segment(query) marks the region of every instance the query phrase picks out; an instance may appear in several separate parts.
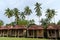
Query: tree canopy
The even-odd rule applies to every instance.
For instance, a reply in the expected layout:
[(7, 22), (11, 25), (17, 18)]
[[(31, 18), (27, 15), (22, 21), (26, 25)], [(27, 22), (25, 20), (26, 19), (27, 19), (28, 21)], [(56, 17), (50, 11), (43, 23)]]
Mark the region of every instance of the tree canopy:
[[(13, 16), (15, 17), (15, 19), (14, 22), (11, 22), (9, 25), (29, 25), (29, 24), (35, 24), (35, 20), (32, 18), (32, 19), (28, 20), (28, 18), (26, 19), (26, 15), (28, 17), (30, 15), (33, 14), (33, 12), (32, 9), (29, 6), (26, 6), (23, 11), (21, 11), (18, 8), (13, 8), (13, 9), (8, 8), (5, 10), (5, 14), (9, 18)], [(42, 23), (38, 25), (43, 25), (44, 26), (48, 25), (52, 19), (56, 15), (56, 12), (55, 9), (49, 9), (49, 8), (46, 10), (45, 15), (46, 18), (41, 18), (42, 15), (42, 10), (41, 9), (43, 8), (41, 7), (41, 3), (36, 2), (34, 5), (35, 7), (34, 8), (35, 13), (34, 14), (36, 15), (39, 21), (39, 23)], [(4, 24), (2, 20), (0, 20), (0, 26)], [(56, 23), (60, 25), (60, 20)], [(51, 24), (54, 24), (54, 23), (51, 23)], [(33, 16), (34, 17), (34, 15)], [(36, 13), (36, 14), (35, 13)], [(8, 25), (8, 24), (7, 25)]]

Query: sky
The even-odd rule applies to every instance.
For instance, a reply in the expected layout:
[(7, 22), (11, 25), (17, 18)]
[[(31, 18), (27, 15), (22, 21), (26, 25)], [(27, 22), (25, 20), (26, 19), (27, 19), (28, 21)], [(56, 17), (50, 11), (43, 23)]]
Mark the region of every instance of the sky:
[(50, 8), (51, 9), (55, 9), (56, 11), (57, 16), (56, 14), (55, 16), (52, 20), (54, 23), (54, 18), (56, 23), (59, 21), (57, 20), (60, 20), (59, 16), (60, 18), (60, 7), (59, 3), (60, 5), (60, 0), (0, 0), (0, 20), (3, 20), (4, 24), (10, 23), (14, 21), (16, 19), (14, 17), (8, 18), (8, 17), (4, 15), (6, 7), (7, 8), (11, 8), (9, 9), (17, 8), (21, 11), (23, 11), (26, 6), (29, 6), (32, 10), (33, 14), (26, 18), (26, 19), (30, 19), (28, 20), (33, 19), (34, 19), (36, 24), (39, 24), (38, 20), (39, 21), (36, 15), (35, 14), (34, 8), (35, 6), (36, 1), (37, 2), (43, 4), (41, 5), (42, 9), (41, 12), (42, 10), (42, 15), (44, 15), (40, 18), (45, 18), (45, 15), (44, 17), (46, 9)]

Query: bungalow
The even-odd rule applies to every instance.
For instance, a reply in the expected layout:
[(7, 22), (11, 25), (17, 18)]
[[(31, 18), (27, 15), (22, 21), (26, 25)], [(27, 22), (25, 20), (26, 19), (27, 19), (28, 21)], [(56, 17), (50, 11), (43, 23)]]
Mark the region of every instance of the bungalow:
[(48, 38), (57, 38), (57, 26), (55, 25), (48, 25), (47, 28), (47, 34)]
[(9, 34), (10, 36), (19, 37), (23, 37), (26, 32), (26, 27), (22, 25), (23, 26), (19, 25), (15, 25), (14, 28), (12, 25), (9, 29)]
[(38, 25), (30, 25), (27, 29), (27, 37), (34, 37), (32, 38), (37, 37), (37, 38), (40, 37), (44, 37), (44, 34), (43, 27)]
[(7, 36), (8, 36), (8, 28), (4, 26), (5, 27), (0, 27), (0, 36), (4, 36), (2, 37)]
[(57, 30), (58, 28), (57, 35), (59, 39), (60, 37), (60, 25), (56, 26), (58, 27)]

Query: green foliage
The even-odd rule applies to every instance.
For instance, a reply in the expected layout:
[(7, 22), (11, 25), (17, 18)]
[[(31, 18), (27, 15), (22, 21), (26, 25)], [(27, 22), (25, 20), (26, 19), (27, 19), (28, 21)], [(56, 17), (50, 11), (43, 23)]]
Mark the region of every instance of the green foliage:
[(40, 24), (44, 26), (45, 29), (49, 23), (50, 22), (46, 19), (41, 19), (41, 21), (39, 21), (43, 24)]
[(18, 23), (18, 25), (28, 25), (29, 23), (29, 21), (27, 20), (19, 20)]
[(17, 22), (11, 22), (10, 25), (12, 25), (12, 26), (17, 24), (15, 23)]
[(41, 10), (41, 4), (37, 2), (35, 5), (35, 9), (34, 7), (36, 14), (36, 15), (40, 17), (42, 15)]
[(57, 24), (52, 22), (49, 24), (55, 25)]
[(42, 16), (41, 10), (42, 8), (41, 9), (41, 4), (37, 2), (35, 5), (34, 11), (35, 9), (36, 14), (39, 18), (39, 24), (40, 22), (40, 16)]
[(45, 17), (46, 15), (46, 17), (49, 21), (50, 23), (51, 19), (55, 16), (55, 12), (56, 13), (54, 9), (50, 10), (52, 9), (47, 9), (46, 13)]
[(11, 24), (6, 24), (6, 26), (9, 26)]
[(20, 17), (23, 21), (25, 18), (24, 12), (22, 12), (20, 13)]
[(30, 15), (32, 12), (30, 8), (28, 7), (30, 6), (26, 6), (24, 10), (25, 15)]
[(27, 21), (29, 20), (20, 20), (18, 21), (18, 25), (26, 25), (26, 26), (30, 24), (34, 24), (34, 20), (33, 19), (31, 20)]
[(9, 17), (8, 18), (12, 17), (14, 15), (12, 13), (14, 12), (8, 8), (5, 10), (5, 15)]
[(19, 17), (20, 13), (18, 9), (16, 8), (13, 9), (13, 14), (15, 17), (16, 24), (18, 24)]
[[(8, 25), (18, 25), (16, 24), (20, 25), (24, 25), (35, 24), (33, 19), (28, 21), (29, 20), (25, 20), (26, 16), (29, 16), (32, 12), (32, 11), (29, 6), (27, 6), (25, 7), (23, 12), (20, 12), (17, 8), (11, 9), (7, 8), (5, 11), (5, 15), (9, 17), (7, 18), (13, 17), (11, 16), (15, 16), (15, 22), (12, 22)], [(44, 25), (45, 26), (50, 23), (51, 19), (57, 14), (54, 13), (56, 13), (54, 9), (47, 9), (46, 12), (45, 17), (46, 15), (46, 19), (41, 19), (41, 20), (40, 22), (40, 18), (42, 15), (41, 11), (42, 7), (41, 9), (41, 4), (37, 2), (36, 2), (34, 10), (35, 10), (36, 14), (37, 15), (39, 19), (39, 24), (41, 21), (42, 25)], [(60, 22), (56, 23), (59, 24), (60, 24)]]
[(19, 10), (16, 8), (14, 8), (13, 11), (13, 15), (17, 18), (19, 18), (19, 14), (20, 14)]
[(1, 19), (0, 21), (0, 25), (1, 27), (4, 23)]
[(16, 25), (19, 18), (19, 13), (20, 13), (18, 9), (16, 8), (15, 8), (11, 10), (8, 8), (5, 10), (5, 15), (9, 17), (7, 18), (13, 17), (11, 16), (15, 16), (16, 23)]
[(31, 20), (29, 20), (29, 24), (36, 24), (34, 23), (35, 21), (33, 19)]
[(5, 25), (8, 26), (10, 26), (8, 25), (12, 26), (16, 25), (16, 22), (12, 22), (8, 24)]
[(57, 25), (60, 25), (60, 19), (57, 23)]

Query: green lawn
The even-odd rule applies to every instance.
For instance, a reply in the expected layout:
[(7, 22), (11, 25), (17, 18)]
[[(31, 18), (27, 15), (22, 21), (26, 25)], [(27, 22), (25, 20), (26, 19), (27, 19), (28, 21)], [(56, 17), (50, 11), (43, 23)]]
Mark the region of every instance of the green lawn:
[(0, 37), (0, 40), (47, 40), (49, 39), (45, 39), (35, 38), (20, 38), (8, 37)]

